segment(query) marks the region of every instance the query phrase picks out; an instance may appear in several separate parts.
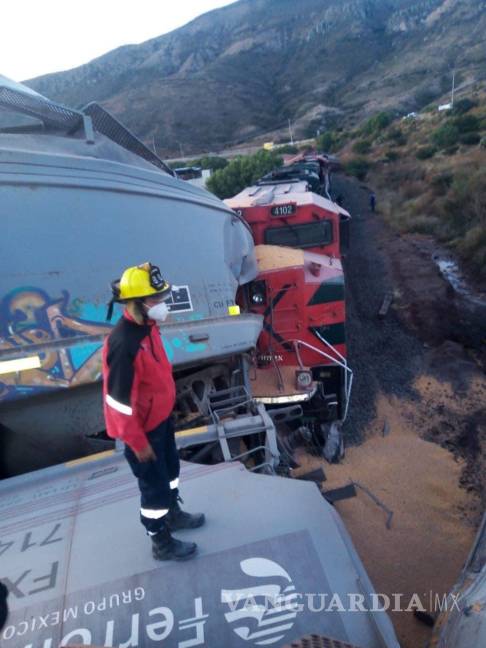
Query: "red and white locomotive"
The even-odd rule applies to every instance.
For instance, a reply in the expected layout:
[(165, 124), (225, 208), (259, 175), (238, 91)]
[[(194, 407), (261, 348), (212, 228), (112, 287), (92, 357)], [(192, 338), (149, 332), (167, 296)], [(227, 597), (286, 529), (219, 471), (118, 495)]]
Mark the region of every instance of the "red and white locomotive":
[(347, 362), (345, 327), (345, 285), (342, 258), (348, 243), (349, 213), (338, 204), (311, 190), (308, 180), (296, 178), (287, 181), (283, 172), (268, 175), (262, 182), (248, 188), (224, 202), (247, 221), (253, 233), (259, 270), (259, 276), (240, 291), (239, 299), (242, 309), (263, 315), (264, 327), (258, 342), (254, 370), (251, 375), (253, 396), (267, 404), (288, 405), (298, 403), (302, 406), (305, 425), (325, 444), (331, 430), (335, 439), (347, 413), (352, 383), (352, 373)]

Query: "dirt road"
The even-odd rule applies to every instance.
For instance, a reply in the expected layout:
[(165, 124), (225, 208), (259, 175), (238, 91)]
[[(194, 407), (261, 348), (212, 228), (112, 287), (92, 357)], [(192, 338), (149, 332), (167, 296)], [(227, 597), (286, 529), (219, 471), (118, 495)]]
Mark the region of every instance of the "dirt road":
[[(343, 518), (378, 592), (403, 595), (403, 601), (408, 601), (415, 592), (429, 609), (430, 600), (447, 592), (457, 577), (474, 537), (475, 529), (484, 506), (486, 441), (486, 377), (475, 360), (475, 353), (466, 350), (457, 334), (459, 322), (447, 285), (430, 258), (422, 253), (414, 240), (400, 237), (389, 230), (378, 215), (368, 211), (368, 191), (349, 178), (339, 177), (334, 182), (333, 193), (345, 196), (344, 205), (353, 216), (351, 249), (346, 264), (348, 300), (348, 329), (349, 357), (355, 376), (350, 415), (345, 427), (348, 449), (343, 463), (331, 466), (316, 458), (301, 456), (303, 470), (322, 464), (327, 480), (323, 485), (328, 490), (354, 480), (368, 487), (395, 513), (390, 531), (385, 527), (386, 515), (361, 491), (357, 497), (335, 504)], [(398, 611), (391, 614), (402, 648), (418, 648), (425, 645), (431, 630), (414, 619), (413, 612)], [(389, 290), (394, 294), (393, 306), (384, 319), (377, 317), (383, 298)]]

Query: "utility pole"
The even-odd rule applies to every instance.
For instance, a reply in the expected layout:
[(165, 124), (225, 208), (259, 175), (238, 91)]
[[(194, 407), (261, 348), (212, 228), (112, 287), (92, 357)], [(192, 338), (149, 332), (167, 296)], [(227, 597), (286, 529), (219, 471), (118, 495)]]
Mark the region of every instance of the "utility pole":
[(451, 108), (455, 107), (454, 106), (454, 102), (455, 84), (455, 67), (453, 70), (452, 82), (451, 101)]
[(179, 141), (178, 144), (179, 142), (180, 154), (183, 159), (184, 157), (184, 153), (182, 145)]
[(288, 122), (288, 123), (290, 138), (290, 142), (292, 146), (293, 144), (293, 135), (291, 125), (291, 121), (289, 117)]
[(156, 156), (155, 136), (153, 134), (153, 151)]

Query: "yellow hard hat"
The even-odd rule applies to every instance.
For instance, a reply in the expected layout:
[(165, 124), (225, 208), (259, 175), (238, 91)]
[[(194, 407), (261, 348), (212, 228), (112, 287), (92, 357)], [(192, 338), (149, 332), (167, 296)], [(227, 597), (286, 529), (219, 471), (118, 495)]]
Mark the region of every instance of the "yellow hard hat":
[(111, 286), (113, 294), (109, 307), (108, 315), (107, 319), (111, 319), (113, 307), (113, 302), (121, 302), (132, 299), (140, 299), (154, 295), (161, 295), (168, 294), (171, 289), (170, 285), (162, 276), (159, 267), (147, 262), (140, 265), (127, 268), (123, 273), (121, 278), (112, 282)]

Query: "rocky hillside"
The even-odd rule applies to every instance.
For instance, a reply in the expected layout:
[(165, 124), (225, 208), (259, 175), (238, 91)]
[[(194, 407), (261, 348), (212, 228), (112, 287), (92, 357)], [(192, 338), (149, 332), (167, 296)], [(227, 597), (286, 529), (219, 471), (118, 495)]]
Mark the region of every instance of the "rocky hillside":
[[(354, 131), (340, 131), (341, 142), (333, 147), (350, 172), (373, 187), (379, 196), (379, 210), (394, 229), (403, 234), (410, 233), (424, 237), (430, 237), (446, 246), (460, 258), (472, 281), (483, 290), (482, 302), (486, 309), (486, 89), (470, 92), (463, 99), (458, 95), (452, 111), (423, 110), (413, 118), (401, 118), (381, 127), (376, 116)], [(478, 322), (480, 338), (484, 336), (484, 319)], [(374, 131), (368, 127), (375, 124)]]
[(240, 0), (228, 6), (203, 15), (180, 29), (138, 45), (124, 46), (73, 70), (44, 76), (28, 81), (28, 85), (54, 99), (76, 106), (91, 100), (100, 101), (149, 143), (154, 138), (159, 151), (166, 155), (192, 152), (217, 149), (225, 145), (284, 130), (290, 117), (300, 136), (315, 134), (318, 128), (328, 127), (334, 120), (349, 121), (383, 109), (413, 110), (444, 94), (450, 86), (452, 67), (458, 69), (458, 84), (469, 84), (486, 77), (486, 0), (288, 0)]

